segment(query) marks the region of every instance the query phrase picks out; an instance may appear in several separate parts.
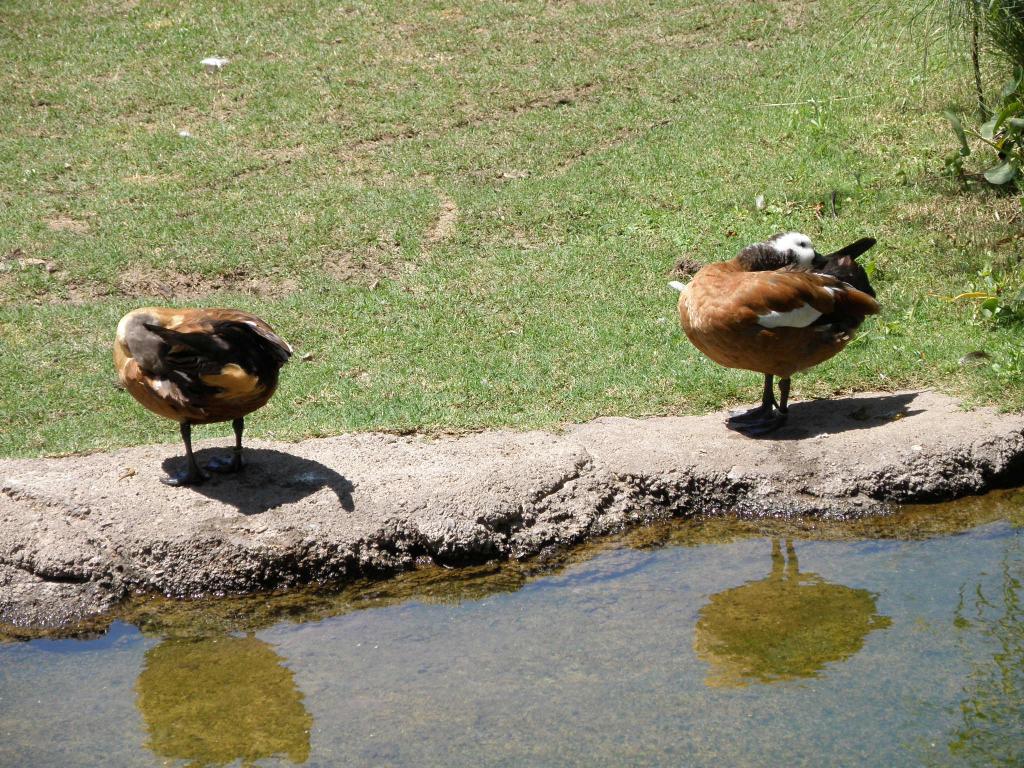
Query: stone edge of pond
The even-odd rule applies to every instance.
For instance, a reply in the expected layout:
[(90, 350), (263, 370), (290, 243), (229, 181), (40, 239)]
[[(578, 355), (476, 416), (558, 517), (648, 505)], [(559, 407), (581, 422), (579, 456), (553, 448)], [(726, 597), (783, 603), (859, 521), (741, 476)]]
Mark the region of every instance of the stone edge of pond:
[[(177, 597), (248, 593), (388, 574), (430, 561), (453, 566), (505, 558), (523, 558), (563, 548), (637, 524), (670, 517), (735, 514), (744, 517), (812, 516), (836, 520), (888, 513), (895, 504), (950, 500), (1024, 479), (1024, 416), (987, 409), (963, 410), (955, 399), (931, 391), (879, 393), (793, 404), (789, 425), (768, 439), (751, 440), (724, 429), (722, 413), (698, 417), (606, 418), (552, 432), (496, 431), (440, 438), (363, 433), (288, 444), (252, 441), (247, 471), (192, 489), (170, 489), (157, 482), (165, 467), (177, 466), (178, 445), (136, 447), (104, 454), (53, 459), (0, 461), (0, 623), (8, 624), (8, 636), (75, 624), (107, 613), (131, 595), (157, 593)], [(202, 442), (201, 459), (215, 453), (225, 441)]]

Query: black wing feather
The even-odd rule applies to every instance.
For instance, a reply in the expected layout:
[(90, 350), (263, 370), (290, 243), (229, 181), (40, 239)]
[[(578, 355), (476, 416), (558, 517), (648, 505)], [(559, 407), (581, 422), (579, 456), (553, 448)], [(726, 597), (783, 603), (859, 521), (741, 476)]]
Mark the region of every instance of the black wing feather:
[(877, 242), (875, 238), (865, 237), (858, 240), (826, 256), (825, 259), (837, 259), (846, 256), (855, 259), (874, 246)]
[(276, 385), (279, 369), (291, 355), (291, 348), (278, 337), (246, 322), (230, 320), (218, 320), (211, 323), (210, 330), (195, 332), (183, 332), (148, 323), (144, 327), (160, 337), (164, 344), (160, 356), (164, 366), (163, 375), (176, 383), (189, 397), (198, 400), (222, 389), (202, 382), (203, 375), (218, 375), (226, 365), (235, 364), (268, 386)]

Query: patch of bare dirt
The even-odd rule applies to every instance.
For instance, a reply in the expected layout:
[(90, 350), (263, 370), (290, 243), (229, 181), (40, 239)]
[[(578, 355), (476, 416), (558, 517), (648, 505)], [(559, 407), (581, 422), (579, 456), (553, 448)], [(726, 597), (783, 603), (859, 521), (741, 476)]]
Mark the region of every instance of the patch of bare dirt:
[(279, 279), (262, 275), (251, 275), (240, 269), (213, 276), (194, 274), (183, 274), (168, 270), (156, 271), (135, 267), (125, 271), (118, 280), (118, 292), (126, 296), (158, 296), (165, 299), (186, 300), (202, 298), (217, 293), (239, 293), (263, 297), (280, 296), (293, 292), (297, 287), (297, 281), (291, 278)]
[[(415, 138), (423, 134), (419, 131), (412, 128), (405, 128), (392, 131), (383, 131), (378, 133), (367, 139), (357, 141), (341, 151), (344, 153), (357, 153), (374, 150), (380, 146), (397, 142), (403, 140)], [(440, 135), (444, 132), (438, 131), (435, 135)]]
[(511, 240), (519, 249), (527, 251), (537, 251), (551, 246), (551, 241), (541, 239), (535, 235), (521, 228), (516, 227), (512, 231), (511, 236)]
[(191, 301), (204, 299), (221, 294), (241, 294), (262, 297), (280, 297), (298, 290), (298, 281), (293, 278), (262, 275), (251, 275), (240, 268), (217, 275), (190, 274), (142, 267), (129, 267), (121, 273), (114, 288), (90, 283), (70, 283), (66, 285), (67, 298), (52, 297), (50, 303), (84, 304), (112, 296), (119, 296), (142, 299), (158, 299), (170, 301)]
[(372, 288), (382, 279), (399, 277), (404, 271), (411, 271), (415, 266), (403, 261), (401, 247), (394, 232), (380, 231), (377, 240), (361, 251), (332, 251), (325, 255), (323, 262), (323, 270), (333, 278), (340, 281), (368, 285)]
[(795, 30), (802, 26), (806, 21), (808, 16), (810, 3), (805, 0), (783, 0), (778, 6), (782, 18), (782, 22), (786, 29), (791, 30)]
[(691, 278), (697, 272), (705, 265), (700, 262), (687, 256), (682, 256), (669, 272), (669, 276), (676, 277), (681, 277), (685, 279)]
[(600, 84), (593, 82), (588, 82), (549, 93), (535, 96), (519, 103), (501, 107), (458, 119), (452, 123), (430, 131), (423, 131), (410, 127), (381, 132), (367, 139), (360, 140), (349, 145), (341, 150), (342, 155), (357, 154), (374, 150), (382, 146), (417, 138), (439, 138), (454, 130), (470, 127), (475, 127), (531, 111), (567, 107), (590, 98), (600, 90)]
[(454, 233), (459, 214), (458, 208), (455, 202), (442, 191), (438, 190), (441, 203), (439, 213), (436, 220), (426, 234), (426, 240), (428, 244), (436, 244), (450, 238)]
[(21, 271), (36, 269), (42, 269), (49, 273), (56, 272), (58, 268), (55, 263), (38, 258), (29, 257), (19, 248), (16, 249), (3, 257), (0, 261), (0, 273), (10, 273)]
[[(143, 266), (131, 266), (122, 271), (113, 286), (95, 283), (68, 280), (66, 273), (60, 272), (55, 264), (38, 259), (25, 259), (19, 250), (14, 257), (0, 261), (0, 288), (8, 288), (13, 282), (12, 272), (27, 269), (44, 269), (63, 282), (63, 291), (36, 296), (36, 303), (81, 305), (112, 297), (127, 297), (141, 300), (156, 299), (167, 301), (194, 301), (210, 299), (220, 294), (238, 294), (267, 298), (279, 298), (299, 289), (299, 281), (293, 277), (279, 274), (253, 274), (241, 268), (214, 274), (187, 273)], [(336, 280), (374, 287), (383, 279), (394, 279), (416, 269), (417, 265), (406, 260), (394, 232), (381, 231), (376, 241), (359, 251), (328, 251), (322, 257), (322, 270)], [(451, 212), (443, 212), (431, 230), (443, 238), (449, 235), (448, 229)]]
[(72, 218), (68, 216), (60, 215), (45, 220), (48, 228), (52, 231), (63, 232), (71, 232), (77, 234), (86, 234), (91, 230), (88, 221)]

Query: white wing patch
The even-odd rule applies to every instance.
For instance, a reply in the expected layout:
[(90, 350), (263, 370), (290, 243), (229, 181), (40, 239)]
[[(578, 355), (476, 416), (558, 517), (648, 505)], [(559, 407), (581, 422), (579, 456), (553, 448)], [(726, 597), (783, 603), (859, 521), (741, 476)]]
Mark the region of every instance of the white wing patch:
[(803, 328), (808, 326), (823, 314), (808, 304), (804, 304), (796, 309), (785, 312), (779, 312), (773, 311), (766, 314), (759, 315), (758, 324), (766, 328), (789, 327)]
[(668, 284), (670, 287), (680, 292), (684, 292), (687, 288), (686, 285), (678, 281), (670, 281)]

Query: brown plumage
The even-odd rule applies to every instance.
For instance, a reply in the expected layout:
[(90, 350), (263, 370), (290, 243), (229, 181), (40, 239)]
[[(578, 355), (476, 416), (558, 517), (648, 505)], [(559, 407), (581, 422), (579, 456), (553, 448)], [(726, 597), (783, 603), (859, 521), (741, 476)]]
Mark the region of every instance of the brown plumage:
[[(723, 366), (760, 372), (766, 377), (761, 407), (730, 419), (727, 426), (750, 435), (764, 434), (782, 425), (786, 421), (790, 376), (833, 357), (845, 347), (866, 316), (880, 311), (865, 274), (862, 281), (869, 291), (859, 290), (841, 278), (854, 276), (853, 259), (871, 245), (856, 250), (865, 241), (860, 241), (826, 258), (813, 251), (813, 259), (823, 266), (800, 266), (794, 257), (787, 266), (763, 268), (750, 258), (749, 248), (730, 261), (704, 266), (680, 292), (679, 309), (681, 324), (688, 338), (702, 353)], [(780, 377), (781, 404), (775, 401), (771, 378)]]
[(159, 307), (144, 307), (128, 313), (119, 323), (114, 348), (114, 360), (121, 383), (134, 398), (153, 413), (179, 422), (187, 456), (185, 473), (163, 480), (170, 485), (198, 484), (207, 478), (193, 458), (191, 446), (191, 426), (232, 420), (236, 437), (236, 445), (231, 459), (226, 462), (215, 461), (206, 466), (213, 471), (230, 472), (241, 470), (241, 441), (245, 415), (263, 406), (277, 388), (279, 370), (293, 351), (263, 320), (251, 314), (231, 309), (182, 309)]

